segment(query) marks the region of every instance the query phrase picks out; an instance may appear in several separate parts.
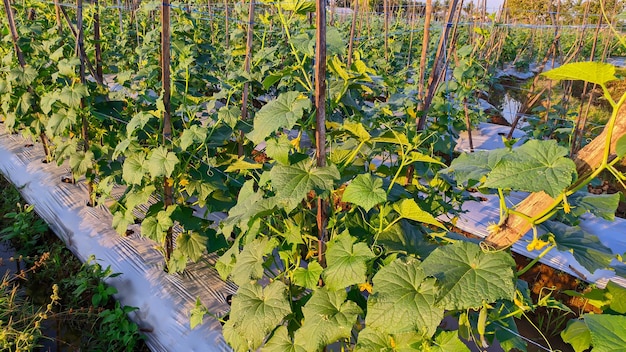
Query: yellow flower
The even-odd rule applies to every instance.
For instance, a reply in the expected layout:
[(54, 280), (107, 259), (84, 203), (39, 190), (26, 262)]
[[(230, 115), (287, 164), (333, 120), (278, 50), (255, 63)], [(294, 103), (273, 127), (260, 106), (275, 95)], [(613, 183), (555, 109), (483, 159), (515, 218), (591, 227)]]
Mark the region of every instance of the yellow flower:
[(186, 178), (182, 178), (179, 182), (180, 186), (185, 187), (189, 184), (189, 182)]
[(359, 289), (361, 292), (366, 291), (371, 294), (372, 292), (372, 286), (369, 282), (365, 282), (358, 285)]
[(174, 180), (171, 178), (166, 178), (166, 182), (169, 187), (172, 187), (174, 183)]

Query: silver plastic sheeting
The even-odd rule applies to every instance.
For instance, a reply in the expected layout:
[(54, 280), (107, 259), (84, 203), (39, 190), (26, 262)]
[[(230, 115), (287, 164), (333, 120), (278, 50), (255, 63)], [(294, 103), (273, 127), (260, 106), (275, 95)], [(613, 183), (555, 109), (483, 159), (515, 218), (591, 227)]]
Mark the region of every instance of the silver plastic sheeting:
[(212, 314), (220, 317), (229, 310), (225, 297), (235, 292), (235, 287), (222, 281), (215, 270), (207, 266), (206, 261), (216, 260), (208, 257), (201, 259), (198, 264), (190, 264), (183, 274), (168, 274), (163, 271), (164, 262), (162, 254), (156, 249), (154, 242), (140, 236), (138, 231), (126, 237), (119, 236), (111, 227), (112, 217), (106, 207), (87, 207), (86, 185), (81, 182), (74, 184), (63, 183), (62, 178), (71, 174), (67, 167), (43, 163), (44, 155), (41, 145), (32, 146), (29, 141), (18, 135), (9, 134), (0, 124), (0, 170), (20, 191), (27, 202), (34, 205), (36, 211), (65, 243), (70, 250), (83, 262), (93, 255), (103, 267), (111, 266), (112, 271), (123, 275), (108, 279), (107, 283), (119, 290), (115, 297), (122, 305), (140, 308), (131, 314), (131, 319), (138, 324), (147, 337), (147, 344), (151, 350), (172, 352), (177, 351), (230, 351), (222, 336), (220, 323), (216, 319), (205, 316), (204, 323), (191, 330), (189, 321), (190, 311), (195, 305), (196, 298), (200, 299)]

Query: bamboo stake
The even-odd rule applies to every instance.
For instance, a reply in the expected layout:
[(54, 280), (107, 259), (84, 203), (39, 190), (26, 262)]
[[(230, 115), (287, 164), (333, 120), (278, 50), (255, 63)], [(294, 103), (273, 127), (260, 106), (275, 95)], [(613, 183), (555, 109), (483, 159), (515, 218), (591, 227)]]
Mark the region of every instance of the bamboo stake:
[[(161, 17), (162, 32), (161, 35), (161, 64), (162, 74), (161, 78), (163, 93), (163, 107), (164, 105), (163, 118), (162, 143), (170, 149), (170, 143), (172, 135), (172, 126), (170, 108), (171, 110), (170, 101), (171, 94), (170, 67), (170, 0), (163, 0), (162, 6)], [(163, 199), (165, 210), (173, 204), (173, 189), (168, 177), (165, 177), (163, 186), (164, 188), (164, 195)], [(173, 249), (173, 241), (172, 228), (170, 227), (167, 232), (165, 240), (165, 257), (166, 263), (169, 263)]]
[(427, 56), (429, 51), (430, 33), (430, 27), (433, 9), (432, 0), (426, 0), (424, 27), (422, 46), (420, 60), (420, 70), (418, 82), (418, 94), (417, 98), (421, 105), (424, 100), (424, 83), (427, 65)]
[[(410, 25), (410, 34), (409, 41), (408, 54), (406, 68), (407, 72), (409, 69), (411, 64), (413, 43), (415, 31), (415, 16), (416, 18), (415, 8), (416, 4), (412, 2), (410, 17), (409, 21)], [(426, 29), (424, 27), (424, 33), (426, 33)]]
[[(103, 85), (103, 83), (96, 74), (96, 72), (93, 66), (89, 60), (84, 49), (84, 46), (80, 46), (78, 50), (81, 50), (80, 55), (83, 59), (83, 61), (92, 76), (96, 81), (99, 85)], [(76, 41), (78, 39), (78, 35), (77, 31), (74, 27), (69, 16), (65, 10), (65, 9), (61, 7), (61, 11), (72, 34)]]
[(124, 31), (123, 26), (123, 13), (122, 5), (120, 0), (117, 0), (118, 12), (118, 16), (120, 32), (120, 36)]
[[(315, 132), (316, 142), (316, 151), (317, 167), (326, 167), (326, 133), (325, 126), (326, 104), (326, 9), (324, 0), (316, 0), (316, 37), (315, 66), (315, 92), (316, 126)], [(326, 229), (327, 221), (326, 206), (327, 202), (320, 196), (317, 200), (317, 214), (316, 218), (318, 231), (318, 260), (321, 265), (325, 267), (325, 260), (324, 256), (327, 233)]]
[[(254, 12), (255, 4), (254, 0), (250, 0), (249, 3), (248, 29), (247, 33), (246, 50), (246, 54), (245, 58), (244, 69), (246, 73), (250, 73), (250, 65), (252, 53), (254, 21)], [(241, 113), (243, 121), (247, 120), (248, 116), (249, 83), (250, 82), (246, 81), (243, 87), (242, 108)], [(238, 155), (240, 158), (243, 154), (243, 146), (244, 132), (240, 131), (238, 146)]]

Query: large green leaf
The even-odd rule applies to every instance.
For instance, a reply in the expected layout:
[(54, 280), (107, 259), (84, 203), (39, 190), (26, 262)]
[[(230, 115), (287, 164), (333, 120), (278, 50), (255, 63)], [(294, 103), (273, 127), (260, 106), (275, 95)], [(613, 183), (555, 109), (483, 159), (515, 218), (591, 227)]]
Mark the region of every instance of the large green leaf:
[(373, 291), (368, 300), (368, 306), (366, 320), (366, 326), (388, 334), (397, 334), (407, 332), (418, 332), (428, 337), (432, 336), (443, 317), (444, 309), (436, 305), (436, 295), (439, 290), (436, 285), (436, 280), (427, 276), (417, 260), (412, 258), (398, 259), (381, 269), (373, 278)]
[(306, 352), (307, 350), (301, 345), (297, 344), (290, 338), (288, 330), (286, 326), (280, 326), (272, 335), (272, 336), (268, 341), (261, 349), (262, 352)]
[(148, 170), (153, 178), (161, 176), (170, 177), (179, 161), (179, 160), (175, 153), (168, 151), (166, 147), (160, 146), (152, 150), (147, 162)]
[(272, 186), (276, 192), (276, 199), (280, 202), (286, 203), (286, 210), (289, 212), (305, 198), (308, 192), (314, 189), (323, 190), (330, 190), (333, 186), (333, 181), (339, 178), (340, 174), (335, 166), (331, 165), (327, 167), (316, 167), (311, 160), (306, 160), (290, 166), (279, 165), (275, 165), (270, 172), (270, 177), (272, 181)]
[(605, 84), (612, 81), (617, 80), (615, 67), (611, 64), (599, 62), (588, 61), (588, 62), (569, 63), (544, 73), (542, 75), (554, 80), (581, 80), (601, 85)]
[(70, 160), (69, 158), (70, 167), (75, 178), (86, 174), (88, 170), (93, 168), (94, 160), (94, 153), (89, 150), (86, 152), (81, 151), (79, 152), (75, 152), (70, 154)]
[(553, 140), (531, 140), (518, 148), (494, 167), (487, 177), (484, 186), (492, 188), (509, 188), (515, 190), (534, 192), (544, 191), (551, 196), (555, 197), (571, 184), (576, 174), (576, 167), (573, 161), (565, 157), (568, 153), (567, 148), (560, 146)]
[(224, 336), (227, 342), (232, 345), (238, 346), (237, 351), (255, 350), (260, 347), (267, 335), (278, 326), (285, 317), (292, 312), (286, 293), (287, 288), (281, 281), (274, 281), (264, 288), (258, 284), (249, 282), (241, 285), (233, 297), (231, 306), (230, 319), (224, 327)]
[(38, 75), (38, 71), (30, 65), (26, 65), (25, 67), (16, 67), (10, 70), (6, 78), (11, 82), (17, 82), (20, 86), (25, 87), (30, 86), (32, 82), (36, 79)]
[(122, 236), (125, 235), (129, 225), (133, 224), (135, 219), (133, 215), (132, 210), (120, 210), (113, 213), (112, 225), (118, 234)]
[(280, 128), (291, 129), (302, 116), (304, 111), (310, 109), (311, 103), (307, 97), (296, 91), (290, 91), (279, 95), (277, 99), (270, 102), (261, 108), (255, 116), (253, 125), (254, 125), (253, 131), (247, 134), (247, 137), (256, 144), (263, 142), (271, 133), (276, 131)]
[(142, 236), (148, 237), (158, 243), (163, 243), (165, 239), (168, 229), (173, 226), (174, 223), (171, 217), (172, 212), (175, 210), (176, 206), (170, 206), (165, 210), (161, 210), (155, 215), (148, 216), (144, 218), (141, 224), (141, 232)]
[(375, 257), (375, 256), (365, 242), (361, 242), (355, 243), (356, 239), (348, 234), (347, 231), (333, 238), (328, 244), (328, 248), (326, 253), (327, 267), (322, 274), (326, 285), (332, 290), (344, 289), (349, 286), (357, 284), (366, 282), (367, 266), (367, 262)]
[(149, 121), (155, 117), (154, 115), (145, 111), (141, 111), (134, 115), (126, 126), (126, 132), (129, 137), (136, 130), (142, 130)]
[(407, 221), (403, 220), (394, 225), (388, 230), (383, 232), (379, 235), (378, 242), (384, 246), (389, 253), (398, 252), (400, 253), (413, 255), (419, 258), (424, 258), (430, 254), (438, 245), (428, 241), (424, 234), (420, 231), (418, 226), (414, 226)]
[(176, 239), (177, 248), (187, 257), (192, 261), (197, 261), (201, 256), (207, 247), (207, 238), (201, 234), (194, 231), (187, 231), (178, 235)]
[(562, 331), (560, 335), (564, 342), (571, 344), (575, 351), (576, 352), (582, 352), (588, 349), (591, 345), (591, 333), (589, 329), (583, 320), (573, 319), (568, 322), (566, 329)]
[(626, 316), (611, 315), (605, 314), (585, 314), (583, 317), (585, 323), (590, 330), (593, 349), (594, 352), (616, 352), (626, 350)]
[(578, 262), (584, 267), (592, 273), (598, 269), (603, 269), (608, 267), (614, 256), (611, 249), (602, 244), (597, 236), (588, 233), (578, 226), (572, 227), (558, 222), (548, 221), (543, 224), (548, 230), (554, 234), (558, 250), (563, 251), (571, 252)]
[(206, 138), (208, 133), (207, 128), (196, 125), (194, 125), (189, 128), (184, 130), (180, 138), (180, 146), (182, 150), (185, 150), (195, 142), (198, 143), (202, 143)]
[(430, 351), (435, 352), (447, 352), (451, 351), (460, 352), (470, 351), (470, 349), (460, 340), (456, 331), (441, 331), (435, 336), (433, 346)]
[(422, 267), (426, 275), (436, 277), (439, 285), (438, 304), (447, 309), (464, 309), (480, 307), (485, 302), (493, 302), (499, 299), (513, 300), (515, 291), (514, 272), (515, 263), (510, 254), (506, 252), (486, 253), (476, 244), (465, 242), (460, 242), (444, 246), (437, 249), (423, 261)]
[(568, 198), (568, 201), (571, 207), (571, 215), (578, 217), (587, 212), (591, 213), (606, 220), (613, 221), (615, 217), (615, 213), (619, 204), (620, 198), (620, 193), (608, 194), (593, 194), (585, 192), (577, 192)]
[(317, 287), (320, 277), (324, 269), (317, 261), (311, 261), (306, 268), (300, 267), (296, 268), (293, 273), (293, 280), (295, 284), (311, 289), (313, 289)]
[(363, 312), (354, 301), (346, 300), (347, 292), (344, 290), (333, 291), (325, 287), (314, 290), (310, 299), (305, 305), (302, 310), (304, 317), (304, 322), (301, 328), (297, 330), (294, 337), (296, 343), (301, 345), (308, 351), (318, 351), (325, 346), (334, 342), (340, 339), (350, 337), (353, 326), (356, 322), (357, 316)]
[(452, 174), (458, 185), (466, 185), (472, 181), (479, 182), (500, 162), (505, 155), (510, 154), (510, 151), (506, 149), (497, 149), (489, 151), (480, 151), (473, 153), (464, 153), (454, 159), (449, 167), (440, 171), (441, 173)]
[(289, 165), (289, 153), (292, 147), (287, 135), (283, 134), (275, 139), (269, 139), (266, 143), (266, 154), (271, 158), (284, 165)]
[(260, 190), (256, 192), (254, 190), (254, 183), (251, 179), (243, 185), (238, 196), (237, 204), (229, 210), (227, 218), (221, 222), (222, 231), (228, 238), (236, 225), (243, 231), (247, 231), (251, 222), (260, 216), (271, 213), (275, 206), (275, 202), (273, 198), (267, 199), (263, 198), (263, 194)]
[(231, 279), (238, 285), (242, 285), (251, 281), (261, 278), (264, 272), (263, 264), (267, 255), (271, 253), (274, 248), (278, 245), (276, 239), (258, 238), (250, 243), (246, 244), (241, 252), (236, 257), (236, 262), (231, 273)]
[(124, 160), (122, 175), (123, 180), (128, 184), (133, 185), (137, 185), (141, 184), (145, 173), (147, 170), (145, 155), (142, 153), (136, 153), (126, 157)]
[(434, 216), (427, 212), (421, 209), (414, 199), (403, 199), (393, 204), (393, 209), (398, 213), (400, 217), (411, 220), (419, 222), (436, 226), (441, 228), (447, 230), (443, 224), (437, 220)]
[(367, 327), (359, 333), (357, 344), (355, 350), (357, 352), (411, 352), (420, 350), (425, 341), (424, 336), (416, 332), (411, 331), (403, 333), (393, 334), (388, 334), (369, 327)]
[(368, 211), (375, 206), (386, 201), (387, 197), (385, 190), (383, 188), (383, 182), (381, 178), (375, 177), (368, 173), (359, 175), (345, 188), (342, 199), (343, 201), (352, 203), (362, 207), (367, 211)]
[(82, 98), (89, 96), (89, 92), (86, 86), (82, 84), (76, 84), (72, 86), (64, 86), (59, 94), (59, 100), (65, 104), (69, 107), (76, 108), (80, 107), (80, 103)]

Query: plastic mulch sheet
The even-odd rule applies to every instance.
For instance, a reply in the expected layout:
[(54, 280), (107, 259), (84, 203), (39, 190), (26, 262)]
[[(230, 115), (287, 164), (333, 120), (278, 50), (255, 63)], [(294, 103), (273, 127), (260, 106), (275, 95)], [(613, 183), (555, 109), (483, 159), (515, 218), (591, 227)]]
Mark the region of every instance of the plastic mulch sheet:
[[(222, 281), (216, 271), (205, 264), (216, 259), (205, 257), (196, 264), (190, 264), (182, 274), (168, 274), (163, 271), (164, 262), (162, 254), (156, 249), (154, 242), (140, 236), (138, 230), (126, 237), (119, 236), (111, 227), (112, 217), (106, 207), (87, 207), (86, 185), (82, 182), (75, 184), (62, 183), (62, 178), (70, 175), (68, 167), (42, 163), (44, 155), (41, 145), (29, 146), (31, 142), (19, 135), (9, 134), (0, 124), (0, 170), (20, 191), (27, 202), (34, 205), (36, 211), (82, 262), (93, 256), (104, 267), (110, 266), (113, 272), (123, 274), (106, 281), (119, 291), (114, 297), (123, 305), (140, 308), (131, 314), (131, 319), (137, 323), (146, 336), (148, 346), (154, 351), (230, 351), (222, 336), (220, 323), (216, 319), (205, 316), (204, 323), (191, 330), (189, 321), (190, 311), (195, 305), (196, 298), (200, 299), (212, 314), (220, 316), (230, 310), (225, 298), (237, 289), (231, 284)], [(113, 193), (120, 194), (124, 190), (120, 188)]]

